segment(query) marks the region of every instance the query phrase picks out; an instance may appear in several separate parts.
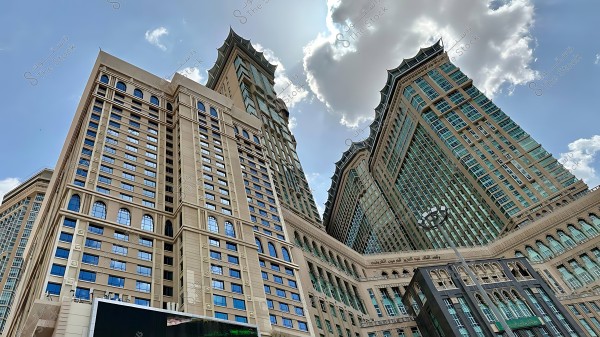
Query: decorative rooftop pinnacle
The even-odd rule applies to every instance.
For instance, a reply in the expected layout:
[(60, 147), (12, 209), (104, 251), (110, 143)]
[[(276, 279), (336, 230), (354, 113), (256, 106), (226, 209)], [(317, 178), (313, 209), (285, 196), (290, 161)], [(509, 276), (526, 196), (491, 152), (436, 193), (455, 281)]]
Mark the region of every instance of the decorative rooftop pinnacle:
[(413, 57), (402, 61), (398, 67), (387, 71), (387, 80), (385, 85), (380, 91), (380, 102), (375, 109), (375, 117), (370, 126), (370, 133), (368, 137), (362, 141), (352, 143), (349, 149), (344, 152), (341, 159), (335, 163), (336, 167), (331, 186), (328, 192), (328, 199), (326, 203), (326, 208), (323, 217), (323, 222), (326, 227), (330, 218), (334, 200), (339, 188), (339, 182), (342, 172), (357, 152), (361, 149), (367, 148), (372, 153), (378, 141), (381, 131), (380, 127), (387, 114), (388, 109), (391, 97), (394, 93), (394, 89), (399, 79), (432, 57), (442, 53), (444, 47), (440, 38), (435, 44), (425, 48), (421, 48), (417, 54)]
[(276, 67), (277, 66), (272, 64), (264, 57), (263, 52), (257, 51), (252, 45), (250, 41), (241, 37), (230, 27), (229, 33), (222, 46), (217, 49), (218, 55), (216, 62), (210, 70), (208, 70), (208, 78), (206, 86), (214, 90), (216, 85), (216, 82), (223, 70), (226, 62), (234, 47), (237, 46), (242, 50), (268, 73), (273, 77)]

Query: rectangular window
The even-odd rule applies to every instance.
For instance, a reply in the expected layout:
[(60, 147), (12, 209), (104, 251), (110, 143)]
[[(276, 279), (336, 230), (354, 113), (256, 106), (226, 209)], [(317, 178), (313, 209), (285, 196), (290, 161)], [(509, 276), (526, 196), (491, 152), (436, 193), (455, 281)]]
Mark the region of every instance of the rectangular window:
[(137, 268), (137, 272), (139, 275), (146, 276), (151, 276), (152, 272), (152, 268), (150, 267), (138, 265)]
[(124, 162), (123, 164), (123, 168), (134, 171), (136, 170), (136, 166), (130, 163)]
[(117, 260), (112, 260), (111, 258), (110, 267), (112, 269), (122, 271), (126, 271), (126, 262), (121, 261)]
[(76, 220), (68, 218), (65, 218), (63, 222), (63, 225), (70, 228), (75, 228), (76, 224)]
[(93, 255), (86, 253), (84, 253), (82, 259), (82, 263), (96, 265), (98, 265), (99, 261), (99, 256)]
[(133, 197), (131, 195), (123, 194), (125, 193), (120, 193), (120, 196), (122, 200), (126, 201), (133, 202)]
[(233, 306), (235, 309), (246, 310), (246, 308), (245, 301), (242, 299), (238, 299), (234, 298), (233, 301)]
[(136, 290), (141, 292), (150, 293), (151, 289), (151, 287), (150, 283), (141, 281), (136, 281)]
[(136, 153), (138, 152), (138, 148), (130, 145), (128, 144), (126, 144), (125, 147), (128, 150)]
[(152, 261), (152, 253), (143, 251), (139, 250), (141, 251), (138, 251), (138, 258), (144, 260), (148, 261)]
[(231, 285), (231, 291), (235, 293), (243, 294), (243, 289), (242, 285), (233, 283)]
[(126, 190), (129, 191), (134, 191), (134, 186), (130, 184), (122, 182), (121, 183), (121, 188)]
[(220, 290), (224, 290), (224, 282), (219, 280), (212, 280), (212, 288), (215, 289)]
[(73, 234), (66, 233), (64, 232), (60, 232), (60, 236), (58, 237), (58, 241), (66, 242), (71, 243), (73, 240)]
[[(100, 171), (112, 174), (112, 168), (107, 166), (101, 165), (100, 166)], [(102, 161), (104, 161), (104, 157), (106, 157), (107, 156), (102, 156)], [(113, 161), (114, 163), (114, 158)]]
[(108, 285), (123, 288), (124, 286), (125, 280), (124, 278), (111, 275), (109, 275), (108, 280)]
[(230, 269), (229, 272), (229, 276), (236, 278), (241, 278), (241, 274), (239, 270), (234, 269)]
[(225, 296), (217, 295), (213, 295), (213, 303), (215, 306), (219, 306), (226, 307), (227, 305), (226, 297)]
[(118, 245), (114, 245), (114, 243), (112, 247), (112, 252), (115, 254), (126, 256), (127, 256), (128, 252), (128, 249), (129, 248)]
[(87, 238), (85, 242), (85, 246), (89, 248), (96, 249), (101, 249), (101, 241), (96, 240)]
[(218, 265), (211, 264), (211, 273), (217, 275), (223, 275), (223, 267)]
[(103, 235), (103, 232), (104, 228), (100, 226), (90, 224), (89, 226), (88, 224), (88, 230), (89, 232), (94, 234)]

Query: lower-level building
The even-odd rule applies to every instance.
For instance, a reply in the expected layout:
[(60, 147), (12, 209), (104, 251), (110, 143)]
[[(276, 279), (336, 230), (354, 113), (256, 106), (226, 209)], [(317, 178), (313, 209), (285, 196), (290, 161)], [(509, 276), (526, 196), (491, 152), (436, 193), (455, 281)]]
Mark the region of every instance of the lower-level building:
[[(284, 209), (284, 218), (289, 231), (288, 236), (293, 237), (296, 247), (292, 252), (294, 261), (300, 266), (304, 295), (308, 300), (309, 319), (317, 336), (337, 336), (393, 337), (434, 336), (415, 317), (410, 307), (401, 301), (410, 288), (411, 281), (419, 269), (442, 265), (454, 265), (458, 261), (453, 251), (448, 249), (428, 250), (386, 254), (361, 255), (319, 230), (305, 224), (302, 219)], [(499, 262), (501, 266), (512, 261), (521, 261), (522, 266), (534, 277), (533, 284), (541, 284), (548, 297), (559, 302), (565, 307), (555, 306), (579, 336), (600, 336), (600, 202), (600, 189), (592, 189), (589, 193), (578, 198), (568, 198), (553, 201), (554, 212), (540, 212), (529, 224), (499, 238), (489, 245), (458, 249), (468, 261), (509, 259), (504, 262)], [(540, 292), (535, 295), (536, 300), (545, 301)], [(524, 260), (511, 260), (516, 257), (525, 257), (529, 264), (525, 264)], [(540, 302), (543, 309), (553, 311), (544, 302)], [(492, 278), (488, 284), (495, 286)], [(544, 327), (552, 329), (546, 322)]]
[(404, 305), (415, 318), (418, 325), (426, 336), (470, 336), (487, 337), (496, 336), (506, 328), (505, 323), (519, 336), (582, 336), (583, 332), (561, 304), (549, 287), (524, 258), (492, 259), (471, 261), (466, 264), (486, 294), (482, 293), (461, 263), (423, 267), (417, 269), (403, 298)]

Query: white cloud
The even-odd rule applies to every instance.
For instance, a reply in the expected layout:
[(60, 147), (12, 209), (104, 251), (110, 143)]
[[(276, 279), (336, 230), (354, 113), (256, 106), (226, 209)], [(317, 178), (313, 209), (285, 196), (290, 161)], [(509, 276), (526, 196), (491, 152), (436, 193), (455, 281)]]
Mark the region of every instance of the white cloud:
[(274, 88), (277, 97), (282, 99), (290, 109), (298, 103), (308, 96), (307, 85), (302, 77), (301, 73), (294, 74), (293, 78), (291, 80), (286, 73), (285, 67), (275, 55), (273, 51), (265, 48), (259, 44), (253, 44), (256, 50), (264, 53), (264, 57), (271, 63), (277, 66), (274, 80), (275, 83)]
[(5, 178), (7, 179), (0, 180), (0, 200), (1, 202), (5, 194), (16, 187), (20, 184), (20, 182), (18, 178)]
[(600, 53), (599, 53), (595, 55), (595, 59), (594, 64), (600, 64)]
[(297, 121), (296, 117), (290, 117), (288, 121), (288, 125), (290, 130), (293, 130), (297, 125)]
[(578, 178), (584, 180), (590, 187), (594, 187), (600, 184), (600, 178), (597, 174), (595, 168), (592, 166), (594, 163), (596, 153), (600, 150), (600, 135), (595, 135), (588, 139), (583, 138), (576, 140), (568, 145), (569, 152), (561, 153), (559, 160), (562, 164)]
[(327, 193), (331, 183), (331, 179), (324, 176), (317, 172), (316, 172), (306, 174), (307, 181), (310, 187), (315, 200), (318, 211), (322, 216), (324, 212), (328, 194)]
[(151, 44), (156, 46), (164, 51), (165, 49), (166, 51), (166, 46), (164, 45), (159, 41), (162, 36), (167, 35), (168, 35), (168, 30), (164, 27), (160, 27), (150, 31), (151, 30), (146, 31), (145, 35), (145, 39)]
[(378, 92), (385, 84), (388, 75), (383, 69), (395, 69), (403, 59), (413, 57), (420, 48), (431, 45), (442, 36), (447, 50), (460, 40), (449, 54), (468, 76), (474, 79), (476, 85), (490, 96), (498, 92), (504, 83), (524, 84), (536, 78), (536, 73), (530, 68), (533, 58), (531, 27), (534, 21), (534, 8), (531, 0), (482, 1), (478, 0), (445, 1), (425, 0), (411, 3), (381, 0), (371, 0), (366, 8), (363, 2), (347, 0), (328, 0), (327, 31), (320, 34), (304, 47), (304, 67), (312, 91), (333, 112), (339, 115), (342, 125), (353, 126), (373, 118), (373, 109), (379, 102), (380, 96)]
[(200, 68), (196, 67), (187, 67), (177, 72), (184, 76), (190, 79), (199, 83), (204, 83), (205, 79), (200, 72)]

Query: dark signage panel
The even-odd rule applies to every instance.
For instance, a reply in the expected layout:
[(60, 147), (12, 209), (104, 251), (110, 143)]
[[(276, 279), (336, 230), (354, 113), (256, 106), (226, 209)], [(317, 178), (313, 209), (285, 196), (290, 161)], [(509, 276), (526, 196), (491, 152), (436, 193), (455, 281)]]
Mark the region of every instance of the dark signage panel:
[(170, 311), (156, 310), (138, 306), (122, 304), (118, 302), (110, 302), (98, 301), (96, 314), (94, 318), (94, 329), (92, 337), (198, 337), (202, 336), (211, 337), (227, 337), (232, 336), (259, 337), (256, 327), (231, 323), (224, 321), (206, 318), (181, 315)]

